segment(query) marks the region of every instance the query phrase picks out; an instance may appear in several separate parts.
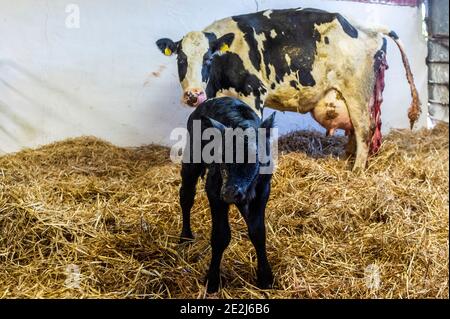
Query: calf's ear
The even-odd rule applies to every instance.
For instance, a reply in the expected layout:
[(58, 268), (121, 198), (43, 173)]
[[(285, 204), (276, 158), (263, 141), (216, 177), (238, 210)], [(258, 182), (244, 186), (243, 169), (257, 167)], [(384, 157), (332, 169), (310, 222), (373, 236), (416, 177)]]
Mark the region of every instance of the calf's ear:
[(264, 128), (269, 129), (274, 127), (275, 118), (276, 112), (274, 112), (260, 124), (260, 128)]
[(166, 38), (163, 38), (156, 41), (156, 44), (161, 52), (165, 55), (167, 56), (171, 56), (172, 54), (176, 53), (180, 42), (174, 42), (170, 39)]
[(270, 129), (274, 127), (275, 119), (276, 112), (274, 112), (260, 124), (260, 128), (266, 129), (266, 136), (269, 137), (270, 137), (271, 130)]
[(226, 128), (226, 126), (221, 123), (220, 122), (213, 119), (209, 117), (203, 116), (202, 117), (202, 121), (204, 121), (206, 123), (210, 123), (211, 126), (221, 131), (222, 132), (224, 132)]
[(222, 54), (225, 53), (230, 50), (230, 47), (235, 37), (234, 33), (230, 33), (226, 34), (214, 41), (213, 42), (211, 46), (211, 51), (214, 53), (218, 53)]

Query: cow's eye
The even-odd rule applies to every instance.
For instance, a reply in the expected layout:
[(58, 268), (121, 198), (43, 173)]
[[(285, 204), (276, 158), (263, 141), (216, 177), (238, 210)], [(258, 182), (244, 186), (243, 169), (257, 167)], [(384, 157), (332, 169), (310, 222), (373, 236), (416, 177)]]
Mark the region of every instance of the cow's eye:
[(212, 60), (214, 56), (215, 55), (211, 54), (211, 52), (209, 52), (205, 54), (203, 58), (204, 63), (211, 63)]

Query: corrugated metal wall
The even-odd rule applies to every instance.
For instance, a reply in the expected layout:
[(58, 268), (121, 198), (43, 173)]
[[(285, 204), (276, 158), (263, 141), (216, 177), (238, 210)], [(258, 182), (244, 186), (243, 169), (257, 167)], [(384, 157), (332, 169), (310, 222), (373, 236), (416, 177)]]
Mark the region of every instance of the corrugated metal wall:
[(369, 3), (386, 4), (392, 5), (407, 6), (418, 6), (418, 4), (422, 1), (420, 0), (352, 0), (352, 1)]
[(429, 37), (428, 48), (428, 56), (427, 61), (429, 68), (429, 114), (432, 119), (449, 122), (449, 4), (447, 0), (433, 0), (428, 2), (429, 11), (427, 21)]

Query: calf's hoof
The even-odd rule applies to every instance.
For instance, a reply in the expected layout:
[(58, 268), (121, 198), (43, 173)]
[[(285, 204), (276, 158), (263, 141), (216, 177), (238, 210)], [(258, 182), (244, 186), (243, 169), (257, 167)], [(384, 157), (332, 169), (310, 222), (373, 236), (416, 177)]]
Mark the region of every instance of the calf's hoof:
[(274, 279), (271, 271), (269, 272), (259, 273), (257, 277), (257, 284), (258, 288), (263, 289), (270, 289), (272, 288)]
[(207, 288), (207, 293), (210, 294), (216, 293), (219, 291), (220, 283), (220, 276), (207, 276), (207, 284), (206, 282)]
[(192, 243), (194, 241), (194, 237), (192, 233), (189, 233), (185, 234), (183, 233), (180, 235), (179, 244), (190, 243)]

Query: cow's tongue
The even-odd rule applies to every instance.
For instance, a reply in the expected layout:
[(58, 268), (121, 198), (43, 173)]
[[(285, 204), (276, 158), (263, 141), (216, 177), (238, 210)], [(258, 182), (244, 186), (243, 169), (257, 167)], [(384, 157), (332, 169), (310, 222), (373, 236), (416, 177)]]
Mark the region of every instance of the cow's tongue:
[(205, 99), (207, 99), (205, 94), (201, 94), (203, 95), (198, 96), (198, 98), (197, 102), (195, 106), (197, 106), (205, 101), (207, 100)]

